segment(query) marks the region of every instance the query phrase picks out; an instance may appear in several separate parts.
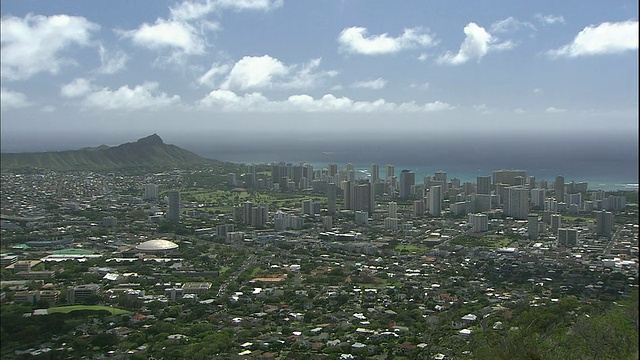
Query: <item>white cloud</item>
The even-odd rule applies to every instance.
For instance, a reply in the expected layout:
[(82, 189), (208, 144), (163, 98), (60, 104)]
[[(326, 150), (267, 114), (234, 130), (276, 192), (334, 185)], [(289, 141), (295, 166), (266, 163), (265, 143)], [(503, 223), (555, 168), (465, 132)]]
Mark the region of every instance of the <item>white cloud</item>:
[(46, 105), (41, 108), (41, 110), (42, 112), (47, 113), (51, 113), (55, 111), (56, 111), (56, 107), (51, 105)]
[(99, 53), (101, 62), (101, 66), (98, 70), (99, 73), (106, 74), (113, 74), (118, 72), (126, 67), (126, 64), (130, 58), (127, 54), (121, 51), (117, 51), (116, 53), (109, 53), (101, 44), (99, 47)]
[(283, 5), (283, 0), (207, 0), (203, 1), (184, 1), (176, 6), (170, 7), (171, 18), (178, 20), (187, 21), (200, 19), (217, 10), (225, 10), (227, 9), (237, 11), (251, 10), (262, 11), (269, 11), (277, 8)]
[(351, 85), (351, 87), (358, 88), (363, 88), (372, 89), (376, 90), (384, 88), (387, 82), (387, 81), (381, 78), (378, 78), (378, 79), (366, 81), (362, 81), (356, 82)]
[(27, 99), (25, 95), (19, 92), (12, 91), (4, 88), (0, 88), (0, 106), (2, 110), (13, 108), (21, 108), (30, 106), (31, 104)]
[(177, 105), (180, 101), (179, 95), (170, 96), (163, 92), (158, 92), (158, 84), (154, 82), (147, 82), (132, 88), (125, 85), (116, 90), (112, 90), (105, 88), (87, 94), (84, 99), (83, 104), (86, 107), (107, 110), (132, 110), (147, 109), (152, 110), (162, 108), (171, 105)]
[(23, 80), (41, 72), (56, 74), (62, 66), (75, 63), (72, 59), (62, 57), (61, 52), (75, 44), (83, 46), (90, 44), (91, 33), (98, 30), (100, 26), (82, 17), (63, 15), (44, 16), (28, 14), (23, 18), (8, 16), (3, 16), (1, 22), (1, 77), (13, 80)]
[(593, 25), (585, 27), (574, 39), (571, 43), (563, 46), (558, 49), (546, 52), (550, 58), (566, 57), (573, 57), (621, 53), (626, 51), (637, 50), (639, 38), (638, 35), (638, 21), (626, 21), (614, 23), (606, 22), (596, 26)]
[(431, 35), (425, 32), (420, 28), (405, 29), (402, 35), (398, 37), (391, 37), (386, 33), (378, 35), (367, 36), (368, 30), (362, 27), (352, 27), (344, 29), (338, 37), (338, 41), (342, 50), (349, 53), (369, 55), (377, 55), (393, 53), (408, 49), (433, 46), (435, 42)]
[(564, 16), (562, 16), (536, 14), (535, 13), (535, 18), (540, 21), (543, 25), (551, 25), (559, 23), (564, 23), (565, 21), (563, 17)]
[[(318, 70), (321, 62), (321, 58), (313, 59), (307, 63), (302, 65), (294, 65), (289, 67), (291, 77), (280, 85), (284, 88), (307, 89), (313, 88), (323, 83), (326, 79), (334, 77), (338, 75), (338, 72), (333, 70)], [(300, 68), (300, 70), (296, 69)]]
[(490, 51), (497, 51), (510, 49), (515, 45), (509, 41), (497, 43), (498, 40), (489, 33), (483, 28), (474, 23), (470, 23), (463, 29), (466, 36), (457, 54), (455, 54), (448, 52), (439, 57), (438, 61), (444, 64), (457, 65), (465, 63), (470, 60), (475, 59), (479, 60)]
[(515, 110), (514, 108), (514, 113), (519, 114), (523, 114), (527, 112), (524, 109), (520, 108), (516, 108)]
[(528, 28), (532, 30), (536, 30), (535, 26), (528, 22), (518, 20), (513, 17), (508, 17), (508, 18), (494, 22), (491, 26), (491, 33), (503, 33), (516, 31), (522, 28)]
[(157, 19), (156, 23), (151, 25), (146, 23), (142, 24), (139, 29), (121, 32), (124, 36), (130, 38), (136, 45), (155, 50), (169, 49), (178, 50), (185, 54), (200, 54), (204, 53), (206, 44), (204, 39), (193, 26), (186, 22), (174, 20)]
[(548, 107), (545, 111), (545, 112), (550, 113), (561, 113), (566, 112), (566, 109), (557, 108), (553, 107)]
[(226, 64), (214, 63), (210, 69), (197, 80), (198, 84), (212, 88), (216, 87), (218, 78), (224, 78), (218, 87), (225, 90), (241, 90), (271, 88), (290, 89), (308, 89), (313, 88), (323, 83), (329, 78), (335, 77), (339, 72), (331, 70), (319, 70), (321, 58), (313, 59), (303, 64), (286, 65), (279, 60), (268, 55), (258, 56), (246, 56), (232, 65)]
[(61, 87), (61, 95), (65, 97), (70, 98), (81, 97), (91, 92), (93, 87), (90, 82), (90, 81), (84, 78), (75, 78), (72, 82)]
[(178, 61), (186, 55), (204, 54), (207, 44), (205, 32), (219, 30), (220, 25), (216, 22), (206, 20), (207, 15), (218, 9), (229, 9), (238, 11), (245, 10), (260, 10), (267, 11), (282, 5), (282, 1), (260, 0), (208, 0), (198, 2), (184, 1), (170, 8), (170, 15), (169, 19), (158, 18), (154, 24), (145, 23), (135, 30), (121, 31), (122, 35), (131, 39), (136, 45), (155, 50), (170, 49), (174, 51), (169, 61)]
[(260, 93), (255, 92), (240, 96), (230, 90), (213, 90), (198, 103), (200, 109), (205, 110), (210, 109), (227, 112), (333, 112), (356, 113), (389, 112), (434, 112), (455, 109), (452, 105), (438, 101), (422, 104), (412, 102), (397, 104), (380, 99), (373, 101), (355, 101), (347, 97), (337, 97), (331, 94), (327, 94), (318, 99), (306, 94), (293, 95), (282, 101), (270, 101)]
[(218, 7), (224, 9), (230, 9), (238, 11), (245, 10), (256, 10), (269, 11), (277, 8), (283, 6), (283, 0), (218, 0), (213, 2)]
[(534, 94), (542, 94), (545, 92), (542, 89), (538, 88), (534, 88), (533, 91)]
[(259, 57), (246, 56), (234, 65), (225, 81), (221, 86), (222, 89), (237, 89), (244, 90), (252, 88), (267, 88), (273, 86), (273, 79), (286, 76), (290, 70), (280, 61), (267, 55)]
[(228, 90), (213, 90), (203, 99), (199, 102), (200, 108), (214, 108), (223, 111), (235, 112), (246, 111), (268, 111), (270, 106), (269, 102), (261, 93), (252, 93), (239, 96), (233, 92)]
[(210, 87), (215, 87), (215, 78), (228, 72), (231, 66), (223, 64), (214, 63), (208, 71), (197, 80), (198, 84)]

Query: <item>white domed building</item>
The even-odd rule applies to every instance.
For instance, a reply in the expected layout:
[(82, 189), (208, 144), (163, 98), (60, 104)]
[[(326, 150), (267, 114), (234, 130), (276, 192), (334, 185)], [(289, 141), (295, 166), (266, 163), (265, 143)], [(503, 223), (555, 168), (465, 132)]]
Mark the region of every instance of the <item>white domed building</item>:
[(173, 251), (178, 249), (180, 247), (172, 241), (161, 239), (155, 239), (153, 240), (149, 240), (142, 243), (136, 246), (135, 249), (142, 252), (152, 254), (166, 254)]

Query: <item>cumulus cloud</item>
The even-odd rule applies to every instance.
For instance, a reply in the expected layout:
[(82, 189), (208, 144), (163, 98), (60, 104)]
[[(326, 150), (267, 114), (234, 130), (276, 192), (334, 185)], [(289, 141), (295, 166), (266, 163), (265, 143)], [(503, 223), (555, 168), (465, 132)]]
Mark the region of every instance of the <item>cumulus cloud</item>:
[(61, 95), (68, 98), (72, 98), (81, 97), (87, 94), (92, 91), (93, 86), (91, 85), (90, 81), (84, 78), (75, 78), (72, 82), (61, 87)]
[(113, 74), (118, 72), (126, 67), (126, 64), (130, 58), (125, 52), (119, 51), (112, 53), (108, 52), (101, 44), (99, 47), (99, 53), (101, 62), (101, 66), (98, 70), (99, 73), (106, 74)]
[(214, 88), (218, 83), (221, 90), (241, 90), (273, 88), (290, 89), (308, 89), (320, 85), (328, 79), (337, 75), (338, 71), (328, 70), (319, 70), (321, 58), (313, 59), (306, 63), (286, 65), (279, 60), (268, 55), (261, 56), (245, 56), (233, 65), (214, 63), (210, 69), (197, 80), (198, 84)]
[(217, 63), (213, 63), (211, 67), (207, 72), (197, 79), (198, 84), (210, 87), (214, 87), (216, 78), (220, 75), (226, 74), (229, 71), (230, 67), (229, 65)]
[(565, 21), (563, 17), (564, 16), (547, 15), (539, 14), (535, 14), (535, 18), (539, 21), (544, 25), (551, 25), (559, 23), (564, 23)]
[(158, 83), (152, 82), (147, 82), (132, 88), (126, 85), (121, 87), (116, 90), (112, 90), (105, 88), (86, 94), (83, 101), (84, 107), (106, 110), (135, 110), (146, 109), (151, 110), (163, 108), (170, 105), (177, 105), (180, 101), (179, 95), (170, 96), (163, 92), (158, 91)]
[(124, 37), (130, 38), (133, 43), (139, 46), (158, 51), (168, 50), (172, 51), (169, 62), (179, 62), (187, 56), (203, 54), (208, 46), (206, 35), (207, 31), (215, 31), (220, 29), (220, 25), (214, 21), (207, 20), (207, 16), (214, 11), (227, 9), (238, 11), (248, 10), (267, 11), (274, 9), (282, 5), (282, 0), (208, 0), (204, 1), (184, 1), (169, 8), (170, 14), (167, 19), (159, 18), (152, 24), (144, 23), (136, 29), (118, 32)]
[(280, 61), (267, 55), (257, 57), (245, 56), (234, 65), (226, 79), (221, 86), (222, 89), (237, 89), (244, 90), (252, 88), (260, 88), (271, 87), (273, 81), (277, 78), (286, 76), (290, 70)]
[(66, 49), (74, 45), (86, 46), (90, 44), (92, 33), (100, 29), (100, 26), (82, 17), (63, 15), (44, 16), (28, 14), (23, 18), (11, 16), (3, 16), (1, 22), (1, 77), (13, 80), (25, 80), (41, 72), (55, 74), (65, 65), (74, 63), (73, 59), (65, 58), (62, 54)]
[(205, 40), (196, 28), (187, 22), (174, 20), (157, 19), (156, 24), (151, 24), (143, 23), (138, 29), (122, 32), (123, 36), (131, 39), (134, 44), (154, 50), (170, 49), (174, 50), (178, 50), (187, 55), (204, 53), (206, 44)]
[(552, 58), (565, 57), (572, 57), (621, 53), (638, 49), (638, 21), (625, 21), (616, 23), (606, 22), (596, 26), (592, 25), (585, 27), (574, 39), (571, 43), (563, 46), (555, 50), (548, 51), (547, 55)]
[(438, 101), (422, 104), (411, 102), (397, 104), (380, 99), (373, 101), (355, 101), (347, 97), (337, 97), (332, 94), (327, 94), (318, 99), (306, 94), (293, 95), (282, 101), (271, 101), (260, 93), (256, 92), (243, 95), (239, 95), (229, 90), (213, 90), (198, 103), (200, 109), (210, 109), (228, 112), (334, 112), (357, 113), (386, 112), (433, 112), (450, 110), (456, 108), (449, 104)]
[(463, 29), (466, 36), (457, 54), (455, 54), (448, 52), (439, 57), (438, 62), (445, 64), (456, 65), (462, 64), (474, 59), (479, 60), (491, 51), (507, 50), (512, 48), (514, 45), (511, 41), (500, 42), (483, 28), (474, 23), (470, 23)]
[(358, 88), (363, 88), (372, 89), (376, 90), (384, 88), (387, 82), (387, 81), (381, 78), (378, 78), (378, 79), (366, 81), (359, 81), (352, 84), (351, 87)]
[(283, 5), (283, 0), (207, 0), (205, 1), (184, 1), (170, 8), (171, 17), (175, 19), (186, 21), (202, 18), (215, 11), (228, 9), (238, 11), (250, 10), (261, 11), (270, 11)]
[(25, 95), (19, 92), (12, 91), (4, 88), (0, 88), (0, 106), (2, 110), (14, 108), (21, 108), (26, 107), (32, 105), (27, 99)]
[(338, 38), (341, 50), (350, 53), (369, 55), (377, 55), (395, 53), (408, 49), (428, 47), (436, 44), (434, 38), (422, 29), (418, 28), (404, 29), (403, 34), (395, 38), (390, 36), (386, 33), (368, 36), (368, 30), (363, 27), (351, 27), (343, 30)]

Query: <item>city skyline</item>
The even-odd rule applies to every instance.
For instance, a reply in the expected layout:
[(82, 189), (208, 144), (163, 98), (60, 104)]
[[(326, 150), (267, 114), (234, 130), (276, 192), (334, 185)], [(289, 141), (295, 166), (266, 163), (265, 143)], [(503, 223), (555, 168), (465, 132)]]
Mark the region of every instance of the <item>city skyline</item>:
[[(170, 143), (186, 144), (193, 135), (224, 142), (236, 137), (246, 141), (263, 136), (286, 138), (325, 136), (397, 140), (403, 138), (471, 139), (483, 135), (483, 141), (540, 137), (542, 143), (601, 137), (609, 142), (637, 142), (638, 124), (638, 5), (630, 1), (612, 3), (584, 2), (513, 4), (506, 2), (459, 3), (417, 2), (370, 4), (366, 2), (218, 1), (182, 2), (90, 2), (2, 2), (2, 151), (33, 151), (60, 150), (103, 143), (113, 145), (156, 132)], [(637, 151), (628, 155), (637, 164)]]

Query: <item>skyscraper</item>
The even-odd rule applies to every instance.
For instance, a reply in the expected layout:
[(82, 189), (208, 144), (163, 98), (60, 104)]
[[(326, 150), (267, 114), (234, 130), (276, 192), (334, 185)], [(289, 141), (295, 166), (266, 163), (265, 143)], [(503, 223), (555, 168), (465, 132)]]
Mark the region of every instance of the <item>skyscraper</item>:
[(596, 212), (596, 234), (599, 236), (610, 236), (613, 229), (614, 219), (613, 213), (605, 211)]
[(167, 213), (167, 220), (174, 222), (178, 222), (180, 218), (180, 191), (169, 191), (168, 194), (169, 210)]
[(538, 226), (539, 228), (538, 214), (529, 214), (528, 217), (528, 225), (527, 223), (528, 234), (530, 239), (534, 240), (538, 239)]
[(373, 190), (371, 184), (368, 182), (358, 184), (354, 184), (352, 189), (353, 203), (353, 210), (366, 212), (372, 214), (375, 206), (373, 200)]
[(394, 165), (388, 164), (386, 166), (386, 172), (385, 177), (387, 181), (387, 182), (391, 182), (391, 179), (395, 176)]
[(144, 187), (144, 194), (143, 199), (146, 200), (156, 200), (158, 197), (158, 185), (154, 184), (145, 184)]
[(485, 194), (487, 195), (491, 194), (491, 177), (489, 176), (478, 176), (477, 179), (477, 188), (476, 193), (479, 194)]
[(371, 179), (372, 183), (376, 183), (380, 180), (379, 173), (379, 165), (374, 163), (374, 164), (371, 165)]
[(429, 207), (429, 211), (432, 216), (437, 217), (441, 216), (441, 200), (440, 202), (442, 190), (441, 186), (437, 185), (438, 186), (431, 186), (428, 196)]
[(493, 184), (505, 184), (514, 186), (519, 185), (519, 181), (515, 178), (519, 176), (525, 178), (527, 177), (527, 172), (524, 170), (509, 170), (504, 169), (498, 170), (493, 172)]
[(336, 203), (337, 187), (335, 183), (329, 183), (327, 187), (327, 197), (328, 203), (327, 208), (329, 216), (330, 215), (334, 215), (336, 212)]
[(397, 218), (397, 203), (395, 202), (389, 202), (388, 207), (388, 217), (395, 218)]
[(528, 191), (525, 187), (521, 186), (512, 186), (507, 188), (507, 198), (504, 203), (504, 210), (505, 215), (513, 217), (515, 219), (527, 219), (529, 207)]
[(411, 192), (412, 186), (415, 186), (415, 173), (411, 171), (407, 170), (402, 170), (400, 174), (399, 195), (401, 199), (405, 199), (411, 197)]
[(555, 198), (558, 203), (563, 202), (564, 202), (565, 186), (564, 181), (564, 177), (562, 176), (557, 176), (554, 183)]

